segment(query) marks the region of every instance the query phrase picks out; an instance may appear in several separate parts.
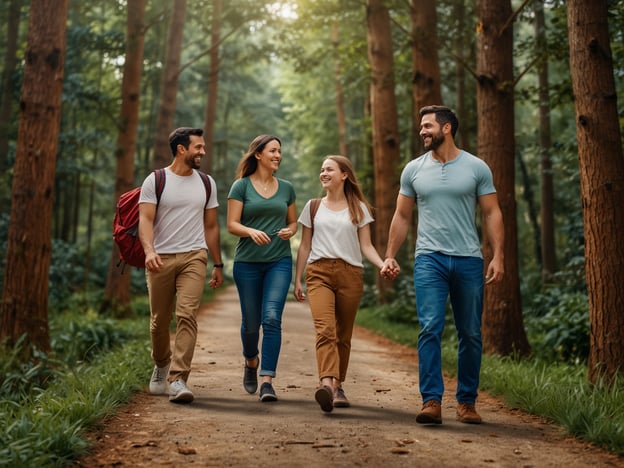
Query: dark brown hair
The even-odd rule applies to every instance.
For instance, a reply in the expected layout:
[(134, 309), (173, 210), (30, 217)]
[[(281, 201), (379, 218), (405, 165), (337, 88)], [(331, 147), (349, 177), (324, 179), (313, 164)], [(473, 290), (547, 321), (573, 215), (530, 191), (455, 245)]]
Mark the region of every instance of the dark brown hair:
[(172, 154), (174, 157), (177, 153), (177, 146), (181, 144), (187, 149), (189, 148), (190, 140), (190, 135), (197, 136), (203, 136), (203, 129), (199, 128), (184, 127), (180, 127), (173, 131), (169, 136), (169, 143)]
[(427, 114), (434, 113), (436, 121), (443, 127), (448, 122), (451, 126), (451, 133), (454, 138), (458, 129), (459, 123), (458, 119), (454, 112), (449, 107), (437, 105), (429, 105), (421, 108), (419, 112), (420, 118)]

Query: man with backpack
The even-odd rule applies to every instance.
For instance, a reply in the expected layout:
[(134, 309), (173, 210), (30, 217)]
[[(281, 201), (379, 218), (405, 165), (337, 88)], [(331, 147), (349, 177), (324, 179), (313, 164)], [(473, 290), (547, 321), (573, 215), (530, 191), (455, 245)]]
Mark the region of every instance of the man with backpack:
[[(151, 173), (142, 184), (139, 206), (139, 238), (145, 253), (146, 278), (149, 296), (152, 355), (155, 364), (150, 382), (150, 394), (164, 394), (169, 382), (169, 401), (189, 404), (195, 396), (187, 386), (197, 335), (196, 315), (200, 304), (206, 277), (209, 252), (213, 262), (210, 286), (216, 288), (222, 285), (223, 279), (219, 229), (217, 211), (218, 206), (216, 184), (212, 177), (208, 176), (209, 185), (205, 185), (199, 170), (201, 158), (205, 155), (205, 144), (202, 129), (185, 127), (174, 130), (168, 138), (174, 161), (165, 170), (164, 186), (158, 200), (155, 173)], [(169, 327), (175, 306), (176, 328), (173, 350), (170, 344)]]

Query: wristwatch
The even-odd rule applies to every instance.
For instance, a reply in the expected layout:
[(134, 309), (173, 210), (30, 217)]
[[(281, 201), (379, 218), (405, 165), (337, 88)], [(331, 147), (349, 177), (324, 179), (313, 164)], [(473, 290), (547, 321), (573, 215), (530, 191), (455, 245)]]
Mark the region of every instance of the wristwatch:
[(224, 266), (224, 264), (222, 263), (218, 263), (220, 264), (213, 264), (213, 268), (223, 268)]

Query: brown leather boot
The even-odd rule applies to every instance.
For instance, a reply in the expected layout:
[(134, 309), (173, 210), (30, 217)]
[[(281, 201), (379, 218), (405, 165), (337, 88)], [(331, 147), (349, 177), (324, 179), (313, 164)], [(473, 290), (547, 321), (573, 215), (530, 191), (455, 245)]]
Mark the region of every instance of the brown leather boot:
[(462, 403), (458, 403), (457, 408), (457, 414), (456, 419), (462, 423), (473, 424), (481, 424), (482, 420), (481, 416), (477, 413), (474, 404)]
[(442, 424), (441, 409), (441, 405), (439, 401), (433, 400), (429, 400), (424, 403), (420, 413), (416, 416), (416, 421), (421, 424)]

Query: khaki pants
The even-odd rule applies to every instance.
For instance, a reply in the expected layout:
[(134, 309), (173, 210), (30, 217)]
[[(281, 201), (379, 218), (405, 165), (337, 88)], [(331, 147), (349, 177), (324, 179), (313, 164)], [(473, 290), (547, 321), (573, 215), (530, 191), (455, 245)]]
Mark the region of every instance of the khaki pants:
[[(198, 250), (185, 253), (160, 255), (163, 265), (158, 273), (146, 271), (146, 276), (150, 307), (150, 328), (153, 360), (158, 367), (164, 367), (171, 362), (168, 381), (171, 382), (177, 379), (188, 380), (197, 337), (197, 326), (196, 315), (200, 304), (206, 278), (207, 250)], [(175, 307), (176, 325), (173, 354), (171, 350), (169, 327)]]
[(316, 351), (318, 372), (319, 378), (330, 377), (336, 378), (341, 382), (345, 381), (351, 349), (351, 339), (355, 319), (363, 291), (363, 269), (351, 265), (340, 259), (321, 259), (306, 266), (306, 287), (312, 315), (316, 332)]

